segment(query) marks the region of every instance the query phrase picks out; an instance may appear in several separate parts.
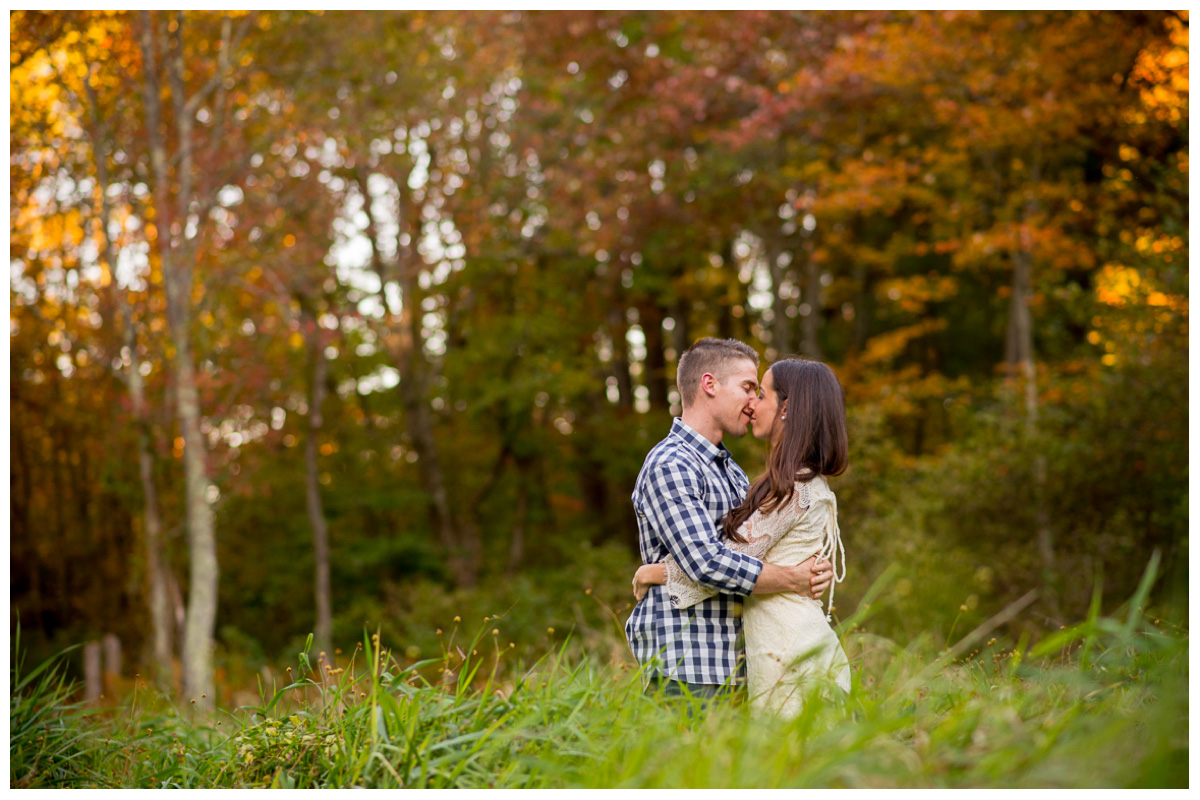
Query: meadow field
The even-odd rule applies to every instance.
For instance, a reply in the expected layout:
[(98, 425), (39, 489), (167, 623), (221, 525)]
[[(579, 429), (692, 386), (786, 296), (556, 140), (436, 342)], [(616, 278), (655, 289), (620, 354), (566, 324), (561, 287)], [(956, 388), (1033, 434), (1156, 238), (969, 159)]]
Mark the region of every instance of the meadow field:
[[(10, 14), (9, 574), (10, 784), (15, 787), (1187, 787), (1190, 602), (1190, 12), (1178, 11), (637, 10), (17, 11)], [(735, 339), (752, 349), (762, 384), (776, 363), (797, 357), (827, 364), (843, 389), (849, 465), (830, 479), (846, 558), (832, 618), (855, 670), (850, 696), (815, 695), (796, 720), (757, 719), (738, 695), (702, 710), (646, 695), (622, 629), (634, 606), (629, 583), (647, 551), (631, 498), (647, 456), (696, 396), (680, 366), (704, 338)], [(736, 425), (713, 435), (752, 481), (786, 440), (736, 436)]]
[(1186, 787), (1188, 783), (1188, 639), (1186, 630), (1142, 612), (1150, 572), (1139, 591), (1115, 616), (1093, 615), (1032, 647), (998, 641), (987, 622), (946, 648), (927, 636), (905, 645), (858, 630), (866, 614), (862, 610), (839, 627), (854, 664), (854, 687), (848, 698), (814, 692), (797, 720), (755, 717), (737, 697), (700, 707), (689, 701), (645, 695), (637, 672), (582, 652), (570, 640), (530, 665), (516, 662), (492, 620), (471, 639), (459, 628), (445, 633), (442, 657), (409, 663), (376, 634), (367, 634), (354, 653), (327, 662), (305, 650), (283, 672), (284, 682), (260, 685), (260, 703), (208, 714), (168, 701), (142, 682), (115, 704), (97, 707), (75, 702), (59, 658), (12, 672), (10, 785), (16, 788), (372, 787), (429, 788), (779, 788)]

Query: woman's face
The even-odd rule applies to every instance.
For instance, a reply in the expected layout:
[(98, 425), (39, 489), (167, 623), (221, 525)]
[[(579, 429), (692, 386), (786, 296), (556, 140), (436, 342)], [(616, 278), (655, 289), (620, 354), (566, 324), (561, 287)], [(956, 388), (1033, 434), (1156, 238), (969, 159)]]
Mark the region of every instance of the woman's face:
[(781, 426), (779, 398), (774, 383), (773, 373), (769, 368), (764, 376), (761, 386), (762, 397), (757, 404), (752, 422), (752, 433), (754, 437), (760, 439), (771, 440), (774, 430), (777, 425)]

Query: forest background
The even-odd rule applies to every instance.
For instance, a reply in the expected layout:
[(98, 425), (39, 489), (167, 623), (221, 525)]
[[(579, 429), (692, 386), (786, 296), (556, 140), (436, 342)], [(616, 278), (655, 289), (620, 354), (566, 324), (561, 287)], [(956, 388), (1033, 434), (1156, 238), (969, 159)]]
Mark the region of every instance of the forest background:
[[(879, 582), (868, 630), (897, 641), (967, 630), (1036, 589), (1004, 634), (1035, 637), (1085, 616), (1095, 590), (1105, 611), (1128, 599), (1155, 550), (1163, 560), (1149, 603), (1186, 628), (1188, 583), (1188, 12), (785, 12), (389, 12), (385, 13), (15, 12), (10, 16), (10, 627), (35, 656), (112, 634), (124, 645), (123, 681), (138, 673), (184, 696), (229, 705), (262, 668), (292, 659), (312, 632), (321, 651), (351, 650), (367, 628), (412, 660), (439, 650), (438, 629), (499, 623), (517, 651), (531, 655), (570, 641), (618, 664), (631, 662), (621, 633), (638, 553), (629, 495), (642, 459), (680, 410), (673, 377), (678, 354), (699, 336), (739, 337), (770, 361), (794, 352), (831, 363), (846, 388), (852, 465), (834, 484), (851, 568), (836, 596), (843, 617)], [(749, 475), (761, 471), (765, 448), (750, 439), (727, 443)]]

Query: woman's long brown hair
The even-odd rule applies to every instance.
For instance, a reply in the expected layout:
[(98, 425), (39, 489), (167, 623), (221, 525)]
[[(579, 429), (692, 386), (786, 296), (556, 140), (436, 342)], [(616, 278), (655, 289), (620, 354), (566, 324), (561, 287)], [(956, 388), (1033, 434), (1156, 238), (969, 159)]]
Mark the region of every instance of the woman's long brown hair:
[[(848, 442), (845, 418), (844, 390), (833, 371), (823, 363), (806, 359), (792, 358), (776, 362), (770, 368), (779, 401), (766, 472), (752, 484), (743, 503), (729, 513), (724, 520), (723, 537), (730, 541), (741, 543), (747, 541), (737, 530), (759, 507), (767, 514), (780, 507), (793, 496), (796, 481), (808, 482), (818, 475), (836, 476), (844, 472), (848, 464)], [(786, 417), (781, 416), (786, 402)]]

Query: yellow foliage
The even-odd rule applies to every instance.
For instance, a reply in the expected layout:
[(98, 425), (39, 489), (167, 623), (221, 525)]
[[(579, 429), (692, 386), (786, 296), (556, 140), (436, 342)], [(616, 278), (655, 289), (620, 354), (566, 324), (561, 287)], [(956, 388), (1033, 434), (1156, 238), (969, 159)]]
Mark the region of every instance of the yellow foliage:
[(1136, 270), (1116, 264), (1108, 264), (1100, 270), (1096, 277), (1096, 291), (1097, 297), (1100, 301), (1110, 305), (1120, 306), (1124, 305), (1134, 297), (1140, 279)]
[(879, 291), (890, 300), (899, 303), (902, 310), (914, 313), (922, 313), (928, 303), (953, 298), (959, 290), (959, 280), (951, 275), (942, 275), (930, 274), (891, 279), (880, 283)]
[(1163, 308), (1186, 315), (1188, 311), (1188, 301), (1186, 297), (1173, 295), (1163, 292), (1152, 279), (1143, 275), (1135, 269), (1117, 264), (1107, 264), (1096, 274), (1096, 296), (1102, 303), (1120, 307), (1128, 305), (1137, 304)]
[(1134, 77), (1144, 84), (1141, 94), (1143, 104), (1160, 120), (1181, 121), (1187, 118), (1189, 83), (1188, 27), (1178, 20), (1170, 19), (1171, 41), (1168, 47), (1148, 48), (1141, 53), (1133, 73)]
[(892, 360), (901, 353), (910, 341), (944, 329), (948, 323), (943, 319), (928, 319), (913, 325), (901, 328), (873, 337), (868, 341), (860, 360), (866, 364), (877, 364)]

